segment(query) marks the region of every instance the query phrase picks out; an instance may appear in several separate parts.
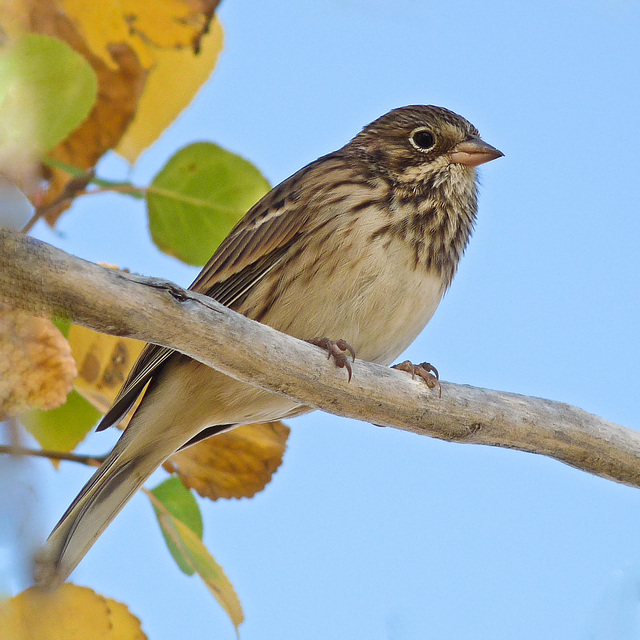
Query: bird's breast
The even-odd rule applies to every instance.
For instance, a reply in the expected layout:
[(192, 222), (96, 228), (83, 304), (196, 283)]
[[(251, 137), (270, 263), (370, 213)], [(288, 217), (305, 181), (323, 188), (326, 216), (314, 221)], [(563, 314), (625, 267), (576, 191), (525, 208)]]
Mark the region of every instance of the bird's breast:
[(366, 225), (366, 218), (361, 217), (359, 224), (348, 227), (343, 225), (327, 233), (321, 252), (314, 252), (311, 245), (297, 257), (307, 263), (278, 277), (267, 278), (260, 284), (263, 296), (275, 296), (275, 301), (259, 320), (277, 329), (301, 339), (324, 337), (334, 340), (345, 339), (355, 350), (358, 358), (387, 365), (392, 363), (413, 341), (432, 317), (446, 288), (441, 276), (415, 261), (415, 251), (402, 238), (373, 238), (371, 225)]

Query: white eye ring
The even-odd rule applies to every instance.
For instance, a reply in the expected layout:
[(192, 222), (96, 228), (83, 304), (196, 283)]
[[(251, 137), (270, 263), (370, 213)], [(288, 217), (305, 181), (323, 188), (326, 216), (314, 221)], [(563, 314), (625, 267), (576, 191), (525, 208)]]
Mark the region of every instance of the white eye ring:
[(435, 136), (431, 130), (426, 127), (420, 127), (413, 130), (409, 136), (409, 140), (413, 147), (422, 152), (428, 152), (435, 146), (436, 142)]

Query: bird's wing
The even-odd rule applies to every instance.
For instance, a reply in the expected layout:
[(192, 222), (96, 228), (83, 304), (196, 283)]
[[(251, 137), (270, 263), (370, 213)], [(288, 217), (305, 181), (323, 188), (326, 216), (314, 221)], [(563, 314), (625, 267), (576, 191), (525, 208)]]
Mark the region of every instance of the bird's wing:
[[(235, 303), (277, 265), (279, 260), (299, 235), (300, 229), (308, 222), (311, 208), (307, 206), (309, 198), (314, 196), (314, 190), (308, 187), (309, 172), (314, 172), (317, 166), (322, 163), (321, 175), (326, 175), (326, 170), (343, 168), (339, 153), (335, 153), (315, 161), (295, 174), (273, 189), (248, 211), (219, 247), (189, 288), (193, 291), (207, 295), (224, 305), (233, 308)], [(97, 427), (98, 432), (120, 422), (132, 407), (152, 377), (175, 351), (165, 347), (149, 344), (144, 348), (114, 402)], [(302, 174), (306, 174), (304, 196), (296, 188)]]
[[(339, 165), (339, 160), (332, 161), (328, 155), (302, 169), (274, 188), (252, 207), (228, 235), (191, 285), (189, 289), (209, 296), (230, 307), (237, 298), (236, 289), (225, 284), (229, 282), (236, 286), (238, 278), (249, 288), (255, 281), (253, 276), (259, 276), (274, 260), (268, 256), (277, 256), (283, 248), (288, 246), (298, 232), (309, 220), (311, 210), (307, 205), (311, 195), (309, 185), (314, 175), (324, 173), (317, 170), (321, 162), (323, 171), (326, 164)], [(297, 188), (303, 176), (305, 180), (305, 190)]]

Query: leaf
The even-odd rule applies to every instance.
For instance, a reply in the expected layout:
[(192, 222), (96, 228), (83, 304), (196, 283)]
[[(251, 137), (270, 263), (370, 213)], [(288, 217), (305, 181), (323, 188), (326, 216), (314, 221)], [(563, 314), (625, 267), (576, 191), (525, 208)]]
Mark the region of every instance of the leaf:
[[(48, 411), (35, 410), (21, 415), (21, 421), (25, 427), (38, 442), (43, 449), (62, 452), (69, 452), (74, 450), (77, 446), (94, 427), (101, 415), (92, 405), (75, 391), (71, 391), (66, 402), (61, 407)], [(55, 467), (59, 463), (52, 461)]]
[(156, 0), (101, 0), (101, 2), (89, 3), (84, 0), (59, 0), (65, 12), (78, 26), (93, 54), (110, 64), (110, 46), (114, 43), (123, 43), (132, 49), (145, 68), (149, 69), (156, 64), (155, 52), (160, 48), (193, 48), (196, 52), (199, 48), (200, 38), (208, 31), (210, 22), (220, 0), (164, 0), (160, 3)]
[[(73, 389), (74, 379), (78, 374), (70, 345), (55, 325), (47, 319), (33, 317), (23, 312), (1, 313), (7, 307), (0, 305), (0, 409), (0, 414), (8, 408), (2, 402), (8, 398), (13, 405), (12, 414), (21, 413), (21, 422), (43, 449), (64, 452), (72, 451), (94, 427), (101, 414), (88, 402)], [(59, 326), (64, 329), (67, 321), (58, 320)], [(52, 461), (58, 467), (58, 461)]]
[(250, 162), (212, 143), (202, 142), (187, 146), (173, 156), (153, 181), (147, 192), (147, 201), (150, 229), (153, 240), (161, 250), (189, 264), (201, 266), (206, 262), (234, 225), (251, 206), (269, 190), (269, 184), (259, 171)]
[(77, 325), (72, 325), (69, 332), (69, 343), (78, 367), (78, 376), (74, 383), (75, 389), (102, 413), (106, 412), (113, 402), (130, 369), (142, 350), (145, 342), (99, 333)]
[(72, 325), (71, 321), (66, 318), (61, 317), (57, 317), (52, 319), (53, 323), (56, 327), (67, 340), (69, 335), (70, 329)]
[[(184, 485), (178, 477), (172, 477), (151, 490), (152, 494), (162, 503), (170, 514), (182, 522), (197, 535), (201, 541), (203, 533), (203, 524), (201, 512), (194, 496)], [(190, 564), (186, 561), (183, 555), (178, 549), (163, 528), (162, 533), (168, 548), (181, 570), (188, 575), (193, 575), (194, 571)], [(154, 505), (154, 510), (160, 522), (160, 513)]]
[(23, 311), (14, 309), (8, 305), (0, 304), (0, 421), (33, 408), (51, 409), (62, 405), (72, 388), (73, 381), (77, 374), (76, 365), (69, 345), (63, 336), (50, 320), (33, 316)]
[(233, 587), (222, 569), (208, 551), (197, 535), (186, 525), (178, 519), (172, 516), (163, 504), (150, 492), (145, 490), (157, 512), (159, 524), (183, 555), (185, 560), (202, 579), (211, 592), (230, 618), (237, 631), (244, 618), (241, 605)]
[(202, 496), (210, 499), (251, 497), (266, 486), (281, 463), (290, 429), (281, 422), (249, 424), (217, 435), (172, 455), (164, 465), (166, 470), (177, 473), (186, 487), (193, 488)]
[(0, 640), (50, 640), (90, 638), (94, 640), (146, 640), (147, 637), (142, 630), (139, 619), (132, 615), (124, 604), (108, 599), (85, 587), (80, 587), (70, 583), (64, 583), (55, 593), (48, 592), (32, 587), (12, 598), (0, 603)]
[[(98, 100), (84, 124), (57, 146), (51, 154), (51, 158), (82, 170), (93, 168), (105, 152), (116, 147), (131, 124), (131, 131), (123, 143), (121, 150), (130, 159), (137, 157), (141, 150), (151, 144), (189, 102), (210, 73), (215, 63), (222, 41), (220, 25), (212, 22), (219, 0), (107, 0), (91, 3), (81, 0), (23, 0), (3, 10), (0, 5), (0, 18), (8, 12), (7, 23), (18, 22), (22, 28), (53, 36), (65, 41), (88, 61), (98, 78)], [(43, 171), (48, 180), (47, 190), (39, 194), (39, 203), (44, 207), (63, 198), (70, 175), (58, 168), (45, 167)], [(52, 226), (70, 204), (71, 199), (47, 210), (46, 219)], [(138, 116), (139, 104), (144, 96), (144, 103)], [(145, 95), (148, 80), (150, 95)]]
[[(89, 62), (98, 79), (98, 100), (85, 121), (74, 132), (55, 147), (49, 156), (82, 170), (92, 168), (104, 153), (115, 146), (134, 117), (140, 97), (144, 89), (147, 73), (135, 52), (126, 42), (110, 39), (108, 47), (108, 61), (95, 54), (87, 44), (74, 16), (65, 14), (54, 0), (24, 0), (25, 10), (29, 18), (25, 27), (37, 32), (55, 36), (67, 43)], [(47, 190), (40, 195), (40, 202), (43, 206), (54, 202), (64, 193), (66, 185), (72, 179), (66, 172), (56, 169), (44, 168), (48, 183)], [(52, 226), (66, 207), (58, 207), (47, 216), (47, 220)], [(108, 23), (101, 23), (98, 28), (109, 34)], [(91, 3), (94, 7), (102, 3)], [(83, 3), (85, 8), (89, 7), (88, 3)]]
[[(212, 73), (223, 44), (223, 31), (219, 21), (214, 20), (211, 25), (210, 32), (202, 38), (202, 45), (199, 54), (195, 55), (191, 49), (158, 49), (155, 53), (156, 63), (148, 79), (134, 119), (115, 150), (133, 164), (142, 151), (149, 147), (189, 104), (198, 91)], [(167, 91), (167, 87), (171, 87), (172, 91)]]
[(5, 154), (9, 148), (31, 149), (34, 156), (40, 156), (62, 140), (86, 118), (95, 102), (97, 94), (97, 78), (88, 62), (63, 41), (42, 35), (25, 34), (4, 47), (0, 56), (0, 146)]
[(112, 626), (111, 631), (114, 640), (147, 640), (147, 636), (142, 629), (140, 620), (130, 612), (126, 605), (111, 598), (106, 598), (106, 602), (109, 612), (109, 618)]

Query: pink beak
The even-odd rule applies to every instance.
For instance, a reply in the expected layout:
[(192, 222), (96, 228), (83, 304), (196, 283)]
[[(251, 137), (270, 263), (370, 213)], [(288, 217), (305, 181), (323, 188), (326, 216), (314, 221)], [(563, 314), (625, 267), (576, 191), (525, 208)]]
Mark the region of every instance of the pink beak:
[(449, 154), (450, 162), (475, 167), (503, 156), (504, 154), (494, 147), (486, 143), (478, 137), (472, 137), (456, 145)]

